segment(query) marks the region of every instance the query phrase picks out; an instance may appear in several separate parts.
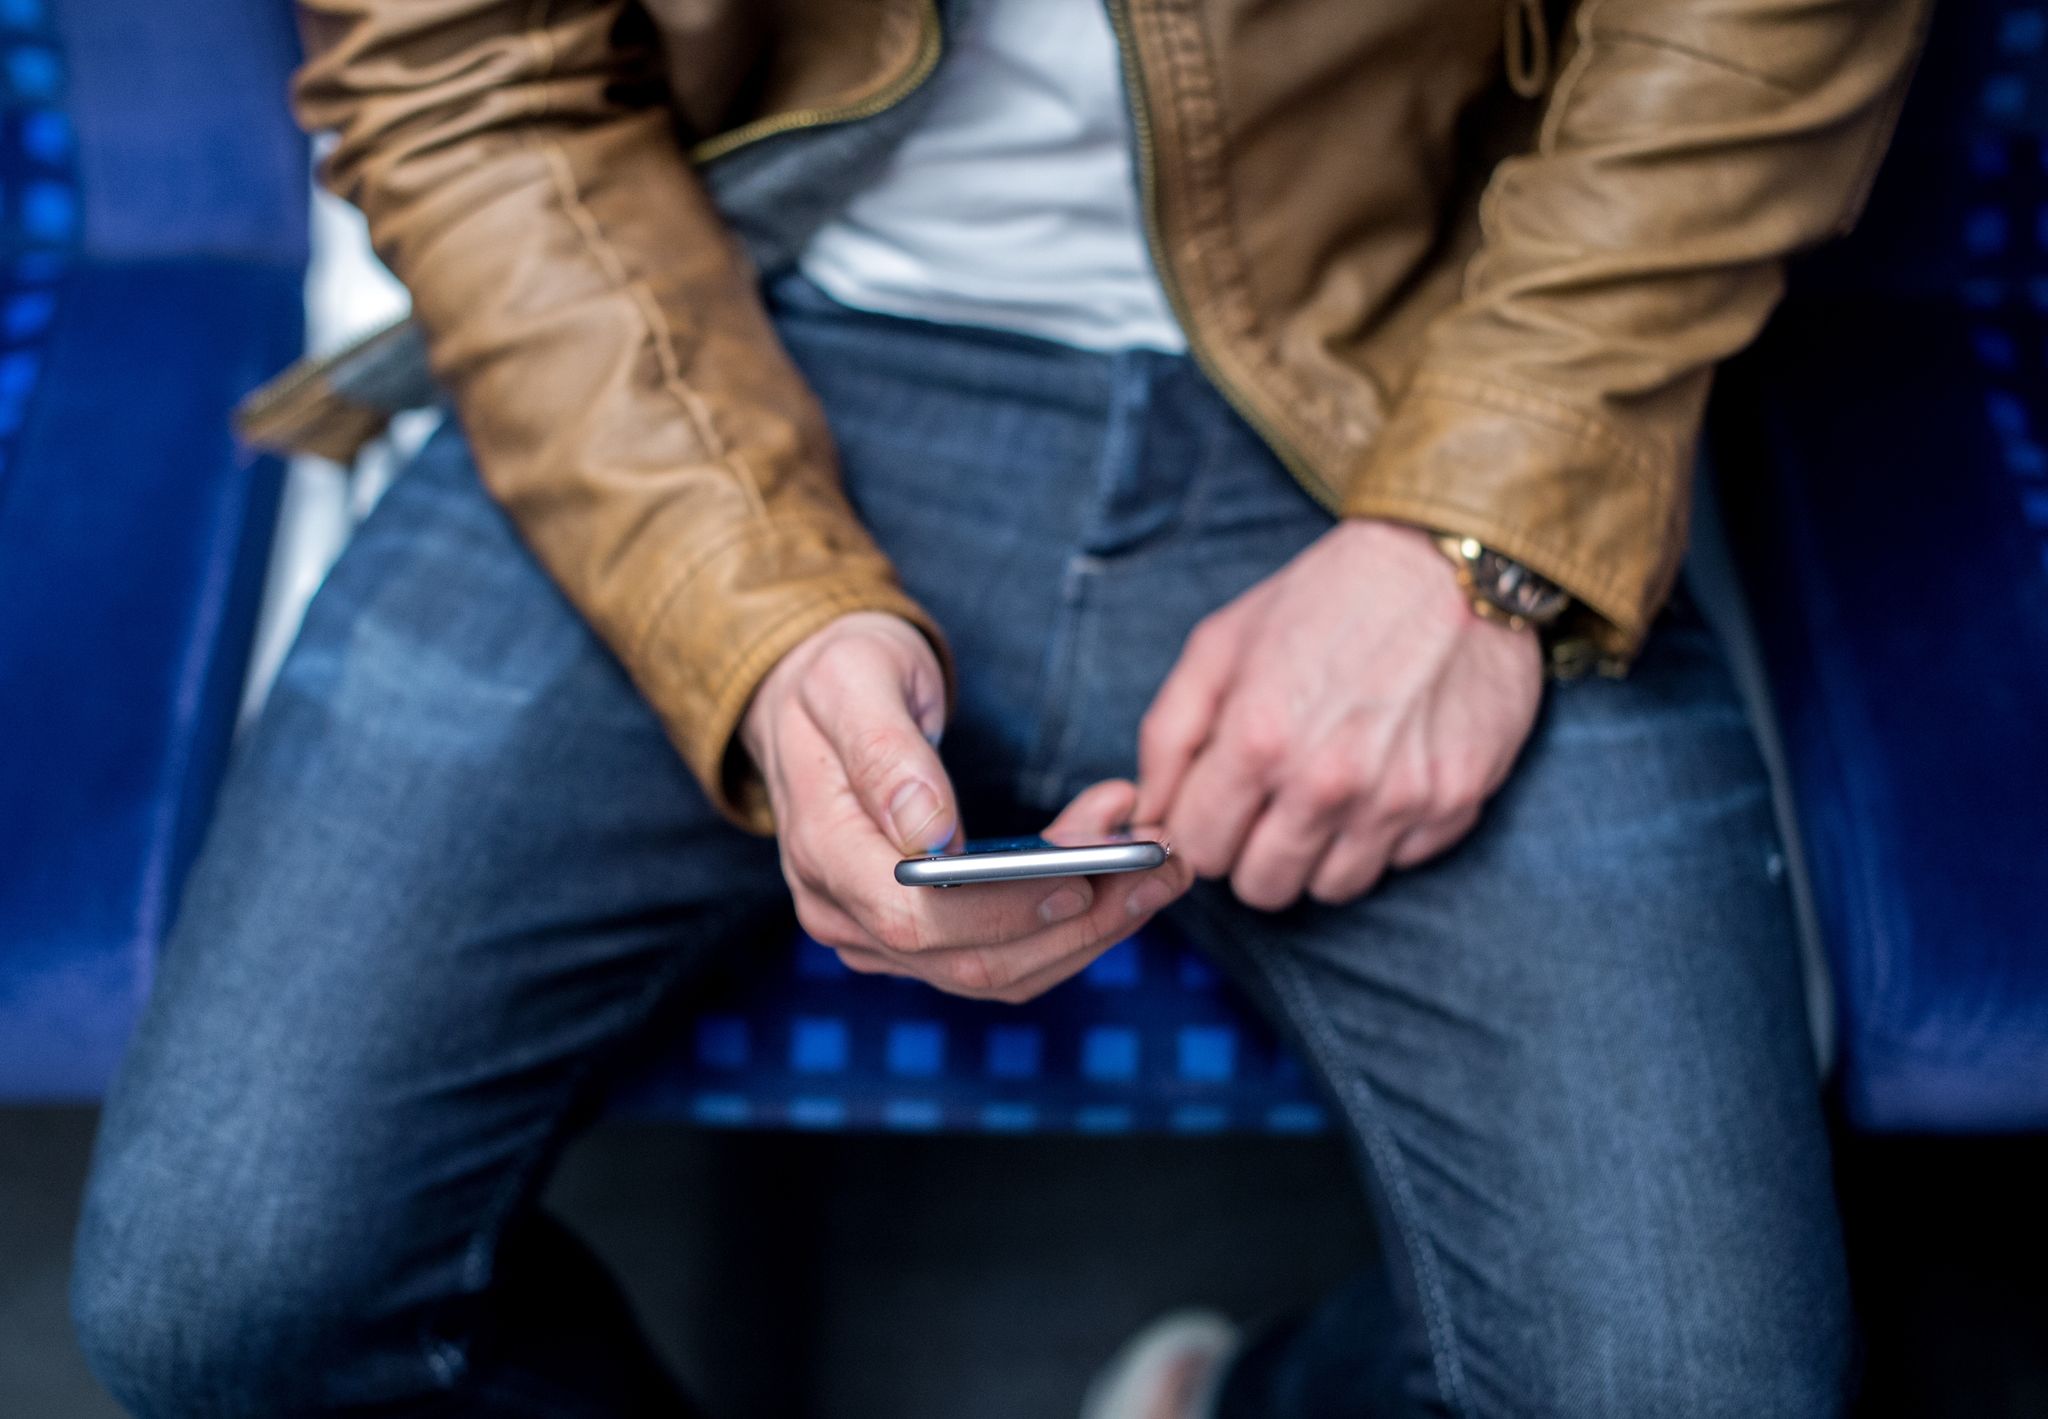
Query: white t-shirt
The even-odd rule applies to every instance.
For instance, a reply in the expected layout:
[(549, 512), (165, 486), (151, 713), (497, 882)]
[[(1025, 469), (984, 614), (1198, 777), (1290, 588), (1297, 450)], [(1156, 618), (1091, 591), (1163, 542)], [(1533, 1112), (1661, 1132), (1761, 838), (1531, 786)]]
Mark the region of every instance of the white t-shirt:
[(798, 260), (804, 274), (843, 304), (890, 314), (1012, 330), (1090, 349), (1185, 350), (1185, 340), (1151, 263), (1138, 201), (1119, 55), (1102, 0), (980, 0), (954, 36), (927, 109), (878, 179), (812, 238)]

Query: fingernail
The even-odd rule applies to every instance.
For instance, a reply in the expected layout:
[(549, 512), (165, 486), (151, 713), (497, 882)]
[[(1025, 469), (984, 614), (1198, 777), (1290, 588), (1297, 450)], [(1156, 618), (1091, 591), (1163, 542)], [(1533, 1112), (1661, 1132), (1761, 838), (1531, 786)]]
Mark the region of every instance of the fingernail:
[(1134, 919), (1148, 916), (1166, 906), (1174, 895), (1171, 885), (1165, 880), (1154, 878), (1138, 885), (1127, 899), (1126, 906), (1127, 914)]
[(933, 822), (942, 812), (940, 801), (932, 789), (922, 781), (914, 781), (899, 789), (889, 808), (891, 825), (898, 845), (910, 852), (922, 847), (932, 851), (941, 847), (950, 836), (950, 825)]
[(1068, 886), (1062, 888), (1043, 900), (1039, 907), (1039, 914), (1044, 923), (1053, 924), (1070, 919), (1084, 912), (1090, 904), (1089, 896), (1076, 887)]

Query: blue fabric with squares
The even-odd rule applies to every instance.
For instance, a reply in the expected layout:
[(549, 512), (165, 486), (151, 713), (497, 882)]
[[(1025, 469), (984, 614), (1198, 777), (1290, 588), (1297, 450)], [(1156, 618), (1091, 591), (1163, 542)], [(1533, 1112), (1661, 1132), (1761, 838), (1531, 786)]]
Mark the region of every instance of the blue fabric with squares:
[(0, 240), (5, 242), (5, 262), (0, 267), (0, 498), (4, 498), (8, 473), (17, 460), (18, 438), (47, 355), (46, 344), (64, 282), (75, 262), (79, 217), (74, 135), (70, 118), (61, 106), (64, 95), (63, 65), (44, 0), (5, 0), (0, 3)]
[(1091, 1133), (1249, 1131), (1313, 1134), (1327, 1126), (1324, 1113), (1295, 1059), (1206, 962), (1156, 928), (1122, 943), (1096, 960), (1072, 983), (1020, 1009), (956, 999), (900, 979), (854, 974), (819, 944), (800, 937), (764, 971), (759, 964), (718, 984), (682, 1029), (685, 1039), (677, 1053), (630, 1088), (620, 1102), (630, 1110), (728, 1126), (1016, 1133), (1048, 1130)]

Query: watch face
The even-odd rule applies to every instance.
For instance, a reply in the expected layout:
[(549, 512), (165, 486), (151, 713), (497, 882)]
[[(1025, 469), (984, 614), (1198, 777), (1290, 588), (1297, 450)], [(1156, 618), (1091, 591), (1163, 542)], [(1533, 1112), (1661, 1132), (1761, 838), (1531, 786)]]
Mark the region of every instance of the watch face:
[(1482, 549), (1468, 561), (1475, 591), (1501, 609), (1540, 625), (1555, 619), (1569, 604), (1569, 593), (1515, 561), (1489, 549)]

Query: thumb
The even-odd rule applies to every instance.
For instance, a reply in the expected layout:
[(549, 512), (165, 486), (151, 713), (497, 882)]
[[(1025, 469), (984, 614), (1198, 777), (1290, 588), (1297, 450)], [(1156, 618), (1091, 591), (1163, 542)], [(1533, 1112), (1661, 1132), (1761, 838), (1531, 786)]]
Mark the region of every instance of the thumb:
[(801, 697), (805, 709), (832, 749), (857, 800), (884, 837), (907, 857), (937, 851), (953, 839), (960, 815), (949, 778), (917, 715), (925, 702), (922, 668), (898, 646), (869, 642), (861, 655), (839, 654), (817, 667), (827, 673), (807, 678)]
[(1137, 787), (1127, 780), (1105, 780), (1092, 785), (1076, 796), (1041, 834), (1050, 842), (1085, 843), (1098, 840), (1129, 825), (1138, 797)]

